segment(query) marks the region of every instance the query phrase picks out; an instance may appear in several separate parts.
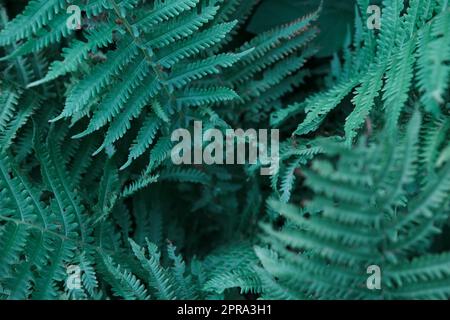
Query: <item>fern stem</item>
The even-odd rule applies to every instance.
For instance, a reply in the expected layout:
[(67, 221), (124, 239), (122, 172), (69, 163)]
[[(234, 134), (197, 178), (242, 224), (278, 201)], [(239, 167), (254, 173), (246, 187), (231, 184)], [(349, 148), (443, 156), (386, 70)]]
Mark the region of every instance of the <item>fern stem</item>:
[[(144, 48), (144, 47), (140, 39), (134, 35), (130, 22), (126, 18), (121, 16), (119, 7), (114, 0), (108, 0), (113, 7), (114, 11), (117, 16), (123, 23), (128, 32), (143, 53), (145, 58), (148, 62), (153, 71), (156, 75), (158, 79), (163, 80), (164, 78), (163, 73), (156, 67), (156, 63)], [(175, 97), (172, 94), (167, 86), (164, 81), (160, 81), (161, 85), (166, 93), (170, 100), (174, 101)]]

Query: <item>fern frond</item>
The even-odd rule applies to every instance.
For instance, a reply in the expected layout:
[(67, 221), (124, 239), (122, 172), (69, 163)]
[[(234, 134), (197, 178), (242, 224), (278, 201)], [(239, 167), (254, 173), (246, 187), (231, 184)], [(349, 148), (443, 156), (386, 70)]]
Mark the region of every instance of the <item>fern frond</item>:
[(70, 72), (76, 71), (79, 66), (87, 57), (90, 52), (97, 48), (105, 46), (112, 42), (112, 36), (115, 29), (115, 25), (108, 23), (103, 27), (90, 33), (87, 37), (88, 43), (77, 40), (74, 40), (70, 47), (63, 49), (63, 61), (56, 61), (52, 63), (46, 76), (42, 79), (29, 84), (28, 87), (34, 87), (53, 80)]
[[(424, 256), (411, 263), (409, 259), (414, 253), (421, 252), (431, 245), (431, 238), (441, 230), (443, 220), (448, 219), (448, 165), (444, 165), (420, 190), (410, 191), (409, 186), (417, 181), (421, 122), (420, 114), (414, 113), (403, 136), (397, 139), (394, 146), (390, 140), (378, 140), (368, 146), (359, 145), (350, 150), (338, 144), (334, 152), (328, 147), (330, 156), (336, 152), (339, 157), (336, 163), (317, 159), (310, 170), (305, 170), (306, 183), (314, 192), (314, 198), (302, 208), (275, 200), (268, 201), (272, 211), (278, 212), (286, 221), (281, 229), (275, 229), (267, 225), (262, 225), (264, 233), (263, 239), (279, 256), (259, 254), (266, 271), (277, 280), (277, 284), (298, 295), (305, 294), (313, 298), (371, 299), (376, 298), (400, 299), (408, 297), (423, 298), (448, 298), (447, 255), (440, 257)], [(387, 279), (379, 293), (363, 288), (367, 278), (366, 267), (370, 265), (378, 265)]]
[(210, 185), (211, 180), (210, 176), (199, 170), (191, 168), (189, 169), (178, 168), (174, 168), (166, 169), (161, 172), (160, 177), (160, 181), (165, 181), (163, 180), (172, 181), (196, 183), (207, 185)]
[(112, 287), (114, 292), (117, 296), (122, 297), (127, 300), (148, 300), (149, 296), (145, 287), (138, 278), (129, 271), (125, 269), (119, 265), (115, 265), (112, 258), (104, 254), (100, 254), (100, 258), (103, 266), (109, 275), (108, 280)]
[(0, 33), (0, 46), (9, 45), (14, 43), (29, 36), (51, 20), (63, 7), (65, 0), (33, 0), (28, 4), (22, 13), (9, 23), (6, 26)]
[(450, 68), (448, 64), (448, 60), (450, 55), (450, 11), (447, 7), (444, 11), (434, 18), (431, 24), (425, 26), (419, 35), (418, 83), (419, 88), (422, 94), (421, 100), (427, 110), (435, 115), (441, 114), (440, 106), (444, 103), (449, 81)]
[(122, 170), (129, 166), (133, 160), (137, 158), (145, 152), (146, 150), (152, 143), (155, 138), (157, 132), (160, 127), (161, 123), (154, 115), (150, 115), (144, 122), (143, 126), (141, 128), (135, 141), (131, 147), (127, 163), (122, 166), (121, 169)]
[(151, 285), (156, 289), (156, 293), (159, 299), (166, 300), (170, 300), (175, 299), (174, 286), (172, 278), (168, 272), (160, 266), (160, 254), (157, 250), (156, 246), (147, 240), (147, 247), (149, 258), (146, 257), (146, 250), (138, 246), (134, 241), (130, 239), (130, 243), (133, 251), (137, 258), (140, 262), (142, 266), (147, 272), (149, 277), (148, 280)]

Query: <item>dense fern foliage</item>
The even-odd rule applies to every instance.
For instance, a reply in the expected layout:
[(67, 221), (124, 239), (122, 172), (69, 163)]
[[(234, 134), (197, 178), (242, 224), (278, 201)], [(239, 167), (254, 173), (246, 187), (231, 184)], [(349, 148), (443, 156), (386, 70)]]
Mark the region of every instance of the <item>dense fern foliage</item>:
[[(338, 7), (334, 1), (254, 0), (2, 0), (0, 6), (0, 299), (444, 299), (450, 298), (450, 6), (447, 0), (357, 0)], [(193, 127), (193, 121), (202, 121), (204, 129), (280, 129), (280, 167), (269, 177), (259, 175), (261, 163), (244, 165), (174, 164), (171, 159), (173, 130)], [(370, 4), (381, 6), (381, 28), (370, 28)], [(339, 44), (331, 56), (322, 34), (332, 34)], [(332, 23), (326, 19), (339, 20), (346, 28), (327, 29)], [(372, 270), (380, 270), (378, 285), (371, 286)], [(263, 20), (273, 14), (280, 25)]]

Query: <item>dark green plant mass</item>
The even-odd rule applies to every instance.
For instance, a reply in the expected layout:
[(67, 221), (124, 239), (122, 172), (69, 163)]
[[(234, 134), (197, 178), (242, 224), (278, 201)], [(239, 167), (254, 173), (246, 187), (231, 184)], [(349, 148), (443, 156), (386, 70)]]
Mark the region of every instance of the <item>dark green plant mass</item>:
[[(304, 0), (0, 0), (0, 299), (448, 299), (450, 295), (450, 6), (447, 0), (320, 1)], [(272, 176), (260, 176), (260, 164), (237, 165), (173, 164), (171, 135), (177, 128), (193, 129), (193, 121), (202, 121), (203, 129), (280, 129), (280, 166)], [(380, 25), (371, 24), (377, 17), (372, 5), (380, 9)]]

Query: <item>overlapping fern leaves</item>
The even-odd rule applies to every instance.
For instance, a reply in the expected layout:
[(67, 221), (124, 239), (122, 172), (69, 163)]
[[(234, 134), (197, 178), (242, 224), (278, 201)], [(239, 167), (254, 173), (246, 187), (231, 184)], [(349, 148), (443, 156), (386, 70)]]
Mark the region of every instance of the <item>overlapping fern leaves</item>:
[[(331, 145), (327, 148), (329, 156), (314, 161), (311, 169), (304, 171), (307, 186), (313, 190), (315, 195), (304, 209), (275, 200), (269, 202), (272, 209), (286, 219), (284, 227), (278, 231), (266, 225), (264, 240), (270, 245), (270, 250), (259, 246), (257, 253), (268, 273), (263, 276), (269, 285), (264, 293), (267, 298), (340, 299), (446, 299), (450, 296), (449, 278), (450, 274), (448, 253), (427, 254), (434, 237), (439, 234), (449, 218), (450, 162), (440, 165), (433, 159), (431, 165), (433, 172), (418, 188), (410, 188), (420, 177), (422, 166), (431, 164), (420, 160), (428, 146), (427, 139), (420, 136), (421, 116), (415, 112), (403, 137), (380, 144), (360, 145), (352, 150), (346, 149), (342, 143)], [(365, 283), (370, 275), (366, 271), (370, 265), (380, 266), (382, 285), (381, 290), (369, 290)], [(442, 150), (442, 145), (435, 145), (435, 152), (439, 154)], [(337, 163), (329, 161), (336, 154), (339, 158)]]
[[(240, 200), (234, 192), (240, 188), (233, 175), (219, 168), (175, 168), (167, 161), (172, 146), (170, 132), (196, 118), (204, 121), (207, 127), (229, 127), (213, 108), (217, 104), (250, 97), (246, 92), (237, 92), (238, 84), (257, 85), (251, 95), (255, 97), (272, 88), (278, 92), (275, 98), (279, 99), (295, 81), (288, 77), (299, 70), (311, 52), (304, 48), (317, 32), (310, 27), (317, 13), (263, 34), (237, 49), (228, 50), (238, 29), (243, 24), (258, 1), (187, 0), (153, 1), (104, 0), (94, 1), (49, 1), (31, 0), (19, 16), (8, 22), (7, 11), (2, 7), (2, 29), (0, 36), (2, 52), (1, 131), (1, 256), (0, 260), (2, 297), (12, 299), (34, 298), (39, 299), (101, 299), (111, 296), (128, 299), (192, 299), (225, 294), (214, 286), (217, 268), (222, 265), (214, 260), (226, 259), (219, 254), (207, 259), (208, 276), (203, 275), (202, 262), (194, 260), (187, 265), (175, 252), (174, 246), (162, 242), (163, 233), (189, 248), (199, 242), (195, 239), (183, 239), (175, 222), (163, 227), (161, 207), (168, 208), (155, 194), (168, 182), (202, 184), (202, 198), (193, 203), (193, 211), (228, 212), (210, 220), (234, 222), (224, 231), (221, 240), (215, 230), (195, 231), (199, 239), (214, 233), (219, 243), (244, 230), (243, 220), (236, 218)], [(68, 28), (66, 6), (78, 5), (83, 13), (80, 32)], [(77, 266), (82, 276), (80, 288), (72, 288), (67, 283), (69, 266)], [(260, 198), (258, 187), (251, 198), (247, 199), (247, 217), (255, 219)], [(153, 199), (150, 212), (144, 196), (135, 193), (158, 181), (163, 184), (150, 193)], [(222, 73), (238, 62), (247, 67), (242, 74)], [(172, 267), (161, 267), (161, 253), (174, 262)], [(131, 198), (134, 209), (130, 212), (124, 198)], [(134, 164), (146, 153), (149, 160), (140, 164)], [(230, 197), (214, 204), (217, 198), (228, 193)], [(253, 80), (266, 73), (264, 82)], [(130, 164), (140, 169), (140, 173), (129, 169)], [(251, 252), (252, 261), (256, 263), (256, 256)], [(236, 258), (237, 264), (244, 264), (243, 260)], [(102, 289), (106, 283), (111, 292)], [(294, 45), (287, 44), (293, 38)]]
[[(244, 28), (259, 1), (231, 0), (30, 0), (16, 17), (9, 21), (6, 6), (0, 6), (0, 47), (0, 299), (217, 299), (238, 297), (276, 299), (448, 299), (450, 270), (446, 241), (450, 209), (450, 160), (448, 103), (450, 43), (450, 13), (447, 0), (383, 0), (381, 31), (366, 27), (368, 0), (357, 1), (354, 37), (348, 36), (342, 52), (335, 53), (328, 76), (323, 77), (323, 59), (304, 67), (320, 48), (310, 45), (319, 32), (316, 23), (323, 7), (318, 0), (316, 12), (254, 36), (246, 33)], [(171, 133), (176, 128), (189, 128), (194, 119), (203, 121), (203, 127), (223, 130), (233, 127), (280, 127), (280, 169), (268, 180), (256, 176), (256, 166), (174, 166), (169, 159), (172, 148)], [(370, 264), (381, 267), (382, 290), (368, 290), (366, 283)], [(67, 6), (77, 5), (82, 11), (81, 30), (69, 29)], [(300, 89), (306, 79), (313, 82), (306, 90), (320, 92), (310, 95)], [(81, 276), (79, 286), (70, 283), (73, 270)]]
[[(385, 28), (371, 30), (366, 26), (368, 1), (358, 1), (356, 12), (355, 35), (341, 55), (335, 55), (332, 65), (329, 88), (304, 100), (280, 109), (272, 114), (271, 124), (276, 127), (280, 127), (293, 117), (305, 117), (294, 131), (293, 140), (287, 143), (281, 157), (283, 164), (281, 170), (272, 180), (273, 190), (287, 201), (295, 180), (294, 170), (320, 152), (321, 148), (314, 147), (314, 139), (303, 138), (315, 134), (319, 140), (323, 139), (322, 131), (328, 131), (326, 139), (335, 139), (331, 136), (344, 137), (350, 146), (358, 135), (367, 131), (379, 130), (386, 127), (392, 136), (401, 128), (404, 116), (418, 107), (436, 119), (448, 114), (448, 42), (446, 36), (448, 29), (445, 24), (450, 20), (449, 9), (445, 1), (390, 1), (383, 1), (384, 8), (382, 18)], [(331, 130), (324, 127), (328, 119), (332, 119), (336, 114), (340, 115), (338, 121)], [(439, 85), (433, 85), (429, 77), (433, 74), (435, 79), (439, 78)], [(441, 49), (431, 48), (438, 43)], [(438, 51), (442, 56), (436, 57)], [(428, 33), (427, 40), (423, 37)], [(298, 149), (307, 149), (302, 152)]]
[(344, 98), (351, 94), (353, 109), (347, 116), (343, 127), (348, 144), (352, 142), (370, 115), (385, 110), (385, 123), (391, 131), (395, 131), (403, 113), (408, 107), (408, 99), (412, 94), (420, 95), (424, 110), (437, 116), (448, 111), (445, 102), (448, 97), (448, 49), (449, 45), (448, 34), (449, 8), (445, 1), (424, 0), (410, 1), (406, 5), (404, 1), (385, 0), (383, 4), (382, 26), (380, 31), (368, 29), (366, 25), (368, 1), (358, 1), (355, 37), (345, 52), (344, 61), (333, 84), (325, 91), (309, 98), (303, 103), (298, 103), (278, 112), (273, 124), (277, 124), (296, 114), (304, 112), (306, 116), (295, 131), (295, 135), (304, 135), (317, 130), (330, 112), (342, 104)]

